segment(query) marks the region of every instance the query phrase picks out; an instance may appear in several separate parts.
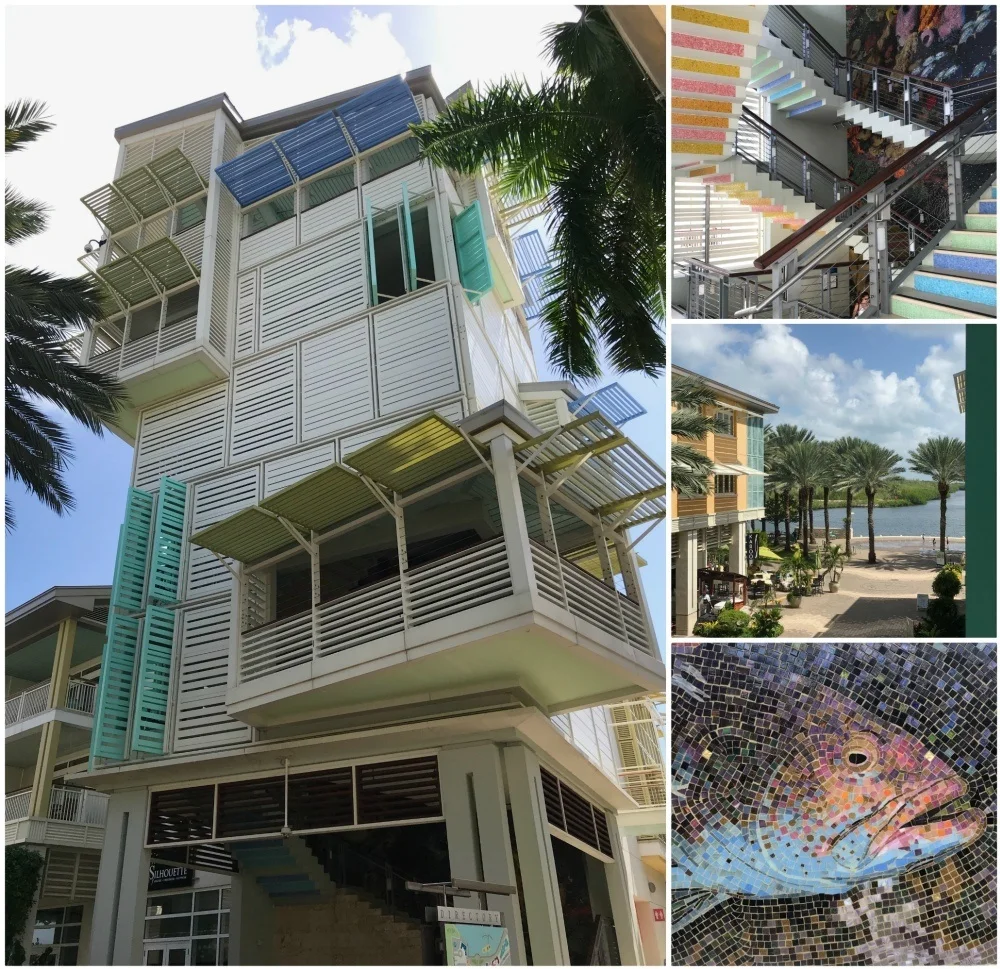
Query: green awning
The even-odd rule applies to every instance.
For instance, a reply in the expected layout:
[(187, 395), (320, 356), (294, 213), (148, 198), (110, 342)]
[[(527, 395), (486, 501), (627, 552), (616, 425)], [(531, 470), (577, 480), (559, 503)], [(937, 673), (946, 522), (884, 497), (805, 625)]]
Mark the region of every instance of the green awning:
[(294, 539), (287, 529), (273, 517), (263, 512), (257, 507), (251, 507), (237, 513), (224, 520), (194, 534), (190, 540), (193, 544), (210, 550), (222, 556), (246, 563), (267, 558), (294, 544)]
[(334, 463), (265, 499), (258, 504), (193, 535), (190, 542), (242, 563), (251, 563), (269, 558), (294, 545), (294, 538), (274, 516), (279, 515), (301, 530), (308, 541), (310, 530), (320, 533), (382, 507), (381, 503), (357, 473), (365, 475), (390, 495), (393, 491), (405, 494), (479, 461), (471, 446), (454, 425), (434, 413), (390, 433), (350, 455), (343, 464)]
[(175, 204), (199, 194), (206, 188), (206, 184), (195, 169), (193, 164), (180, 149), (174, 149), (152, 160), (146, 167), (166, 189)]
[(139, 250), (97, 270), (97, 275), (129, 306), (137, 305), (184, 284), (198, 279), (197, 272), (173, 241), (168, 238), (162, 238)]
[(109, 233), (113, 234), (137, 224), (139, 220), (136, 213), (112, 184), (107, 184), (85, 196), (80, 200), (105, 227)]
[(467, 440), (454, 425), (434, 412), (352, 453), (344, 462), (390, 490), (404, 494), (478, 462), (473, 448), (483, 449)]
[(333, 464), (278, 492), (260, 503), (260, 507), (273, 512), (308, 529), (318, 532), (326, 531), (337, 524), (381, 507), (381, 503), (356, 474), (339, 464)]

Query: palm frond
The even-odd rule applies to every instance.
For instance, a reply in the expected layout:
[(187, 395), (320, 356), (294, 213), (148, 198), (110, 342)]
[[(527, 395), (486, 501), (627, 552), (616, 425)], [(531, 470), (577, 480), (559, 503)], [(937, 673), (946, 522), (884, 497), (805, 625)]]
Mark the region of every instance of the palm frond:
[(47, 224), (46, 207), (37, 201), (28, 199), (7, 183), (5, 187), (5, 243), (10, 244), (40, 233), (45, 229)]
[(52, 129), (53, 123), (44, 116), (48, 108), (44, 102), (20, 99), (5, 106), (5, 153), (22, 150), (31, 142)]

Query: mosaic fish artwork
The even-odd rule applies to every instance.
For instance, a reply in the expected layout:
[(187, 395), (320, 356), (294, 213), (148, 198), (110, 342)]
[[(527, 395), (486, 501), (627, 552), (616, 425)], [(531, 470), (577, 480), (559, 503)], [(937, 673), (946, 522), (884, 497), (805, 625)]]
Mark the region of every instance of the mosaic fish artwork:
[[(954, 693), (938, 697), (952, 713), (928, 730), (920, 713), (931, 705), (920, 692), (893, 694), (893, 670), (900, 669), (895, 684), (916, 683), (916, 672), (932, 674), (936, 644), (704, 644), (673, 649), (672, 886), (672, 930), (694, 940), (707, 928), (724, 935), (735, 911), (768, 911), (767, 904), (829, 913), (828, 931), (836, 931), (837, 904), (944, 868), (954, 856), (967, 853), (992, 829), (995, 845), (995, 648), (954, 644), (992, 670), (992, 716), (983, 733), (993, 745), (992, 765), (959, 750), (951, 740), (961, 720)], [(950, 674), (940, 675), (938, 690), (957, 689)], [(871, 690), (875, 683), (865, 669), (882, 675), (881, 693)], [(990, 783), (975, 775), (984, 768), (993, 773)], [(694, 957), (685, 964), (713, 964)], [(806, 961), (841, 961), (831, 949), (831, 958)]]

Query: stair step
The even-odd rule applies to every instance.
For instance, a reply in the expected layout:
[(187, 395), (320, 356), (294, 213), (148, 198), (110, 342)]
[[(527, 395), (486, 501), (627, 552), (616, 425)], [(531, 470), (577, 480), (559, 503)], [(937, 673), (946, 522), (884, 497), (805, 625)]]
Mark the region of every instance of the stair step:
[(965, 216), (966, 229), (995, 233), (997, 228), (996, 218), (996, 214), (986, 214), (970, 213)]
[(672, 126), (719, 129), (723, 130), (736, 128), (739, 122), (736, 117), (719, 114), (702, 113), (696, 114), (681, 114), (674, 112), (672, 116)]
[(926, 268), (942, 269), (950, 269), (975, 273), (996, 279), (996, 257), (985, 254), (977, 254), (947, 249), (941, 246), (925, 258), (922, 265)]
[(981, 197), (984, 199), (997, 199), (997, 186), (994, 185), (989, 188), (986, 193)]
[(782, 110), (787, 109), (795, 105), (808, 100), (815, 99), (816, 95), (815, 91), (811, 89), (803, 89), (776, 103), (777, 107)]
[(945, 275), (941, 275), (929, 270), (917, 269), (910, 278), (914, 289), (922, 293), (929, 293), (951, 297), (972, 303), (996, 307), (996, 283), (991, 281), (973, 281)]
[(967, 252), (997, 254), (997, 237), (995, 232), (955, 229), (947, 232), (940, 245), (945, 248)]
[(795, 117), (819, 108), (827, 104), (825, 99), (820, 98), (798, 106), (788, 112), (788, 117)]
[(996, 214), (996, 199), (990, 200), (980, 200), (974, 203), (972, 209), (969, 210), (974, 214)]
[(795, 81), (775, 91), (768, 96), (768, 101), (774, 103), (797, 92), (802, 90), (805, 86), (805, 81)]
[(924, 318), (933, 318), (936, 314), (949, 318), (994, 318), (984, 314), (985, 307), (981, 304), (973, 303), (965, 300), (937, 294), (919, 291), (911, 287), (903, 286), (898, 289), (892, 298), (892, 308), (896, 309), (896, 298), (906, 301), (907, 305), (921, 302), (926, 308), (926, 312), (915, 314), (901, 310), (905, 316), (920, 315)]

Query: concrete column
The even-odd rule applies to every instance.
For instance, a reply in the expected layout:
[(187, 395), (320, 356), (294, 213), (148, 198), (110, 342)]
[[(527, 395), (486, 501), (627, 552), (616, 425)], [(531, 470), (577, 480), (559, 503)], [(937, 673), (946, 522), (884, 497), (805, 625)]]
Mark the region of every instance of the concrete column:
[(639, 568), (635, 552), (627, 549), (627, 540), (616, 531), (613, 538), (625, 588), (628, 596), (639, 603), (646, 623), (651, 643), (656, 641), (656, 630), (649, 604), (644, 592), (639, 572)]
[(511, 439), (504, 435), (499, 435), (490, 441), (490, 447), (502, 527), (506, 544), (514, 595), (529, 593), (533, 598), (537, 595), (534, 571), (532, 566), (529, 540)]
[(607, 815), (614, 864), (604, 864), (608, 893), (622, 965), (644, 965), (643, 952), (633, 898), (634, 894), (631, 882), (630, 861), (625, 840), (612, 814)]
[(58, 721), (50, 721), (42, 724), (28, 809), (29, 817), (46, 817), (49, 807), (53, 774), (58, 752), (62, 724)]
[(527, 924), (527, 930), (533, 965), (570, 965), (557, 875), (545, 811), (538, 761), (533, 752), (520, 744), (504, 748), (504, 759)]
[(745, 521), (730, 524), (730, 536), (728, 566), (728, 571), (747, 576), (746, 543), (747, 525)]
[[(496, 744), (484, 743), (475, 745), (441, 750), (438, 755), (440, 783), (446, 826), (452, 878), (464, 878), (514, 886), (517, 882), (509, 832), (500, 751)], [(526, 965), (519, 901), (516, 895), (486, 895), (487, 909), (503, 912), (510, 940), (512, 964)], [(455, 903), (479, 908), (479, 898), (475, 897)]]
[(69, 672), (73, 665), (72, 660), (77, 624), (75, 618), (69, 618), (61, 622), (58, 628), (56, 644), (50, 683), (49, 706), (53, 708), (65, 705), (69, 678)]
[(276, 931), (274, 906), (267, 894), (261, 888), (252, 874), (234, 874), (231, 879), (229, 965), (277, 965), (277, 955), (274, 951), (274, 942)]
[(94, 965), (142, 965), (143, 933), (150, 858), (150, 851), (144, 848), (147, 807), (147, 793), (145, 789), (114, 793), (110, 798), (92, 922), (89, 964)]
[(698, 533), (695, 528), (679, 532), (679, 553), (676, 566), (677, 570), (674, 609), (674, 618), (677, 635), (687, 635), (691, 633), (697, 621), (697, 607), (698, 589), (697, 578), (698, 560), (697, 541)]

